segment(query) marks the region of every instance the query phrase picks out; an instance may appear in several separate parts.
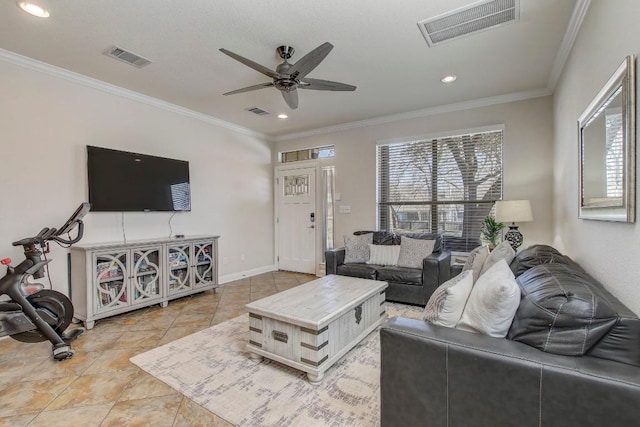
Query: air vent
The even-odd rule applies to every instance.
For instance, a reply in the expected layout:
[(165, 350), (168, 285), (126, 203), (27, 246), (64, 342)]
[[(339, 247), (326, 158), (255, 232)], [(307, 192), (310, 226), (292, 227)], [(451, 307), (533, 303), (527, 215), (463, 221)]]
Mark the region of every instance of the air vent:
[(270, 114), (270, 113), (264, 110), (254, 106), (254, 107), (247, 108), (246, 111), (248, 111), (261, 116)]
[(151, 61), (138, 55), (128, 51), (116, 46), (114, 46), (105, 52), (106, 55), (124, 62), (134, 66), (138, 68), (141, 68), (151, 63)]
[(423, 20), (418, 22), (418, 26), (430, 47), (440, 43), (485, 30), (507, 23), (514, 22), (519, 20), (519, 0), (494, 0), (492, 1), (483, 1), (436, 17)]

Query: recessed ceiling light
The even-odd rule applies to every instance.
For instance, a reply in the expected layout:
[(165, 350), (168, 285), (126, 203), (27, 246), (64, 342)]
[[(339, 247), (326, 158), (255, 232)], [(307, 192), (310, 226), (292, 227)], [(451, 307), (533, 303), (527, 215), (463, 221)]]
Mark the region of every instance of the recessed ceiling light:
[(457, 76), (453, 75), (447, 75), (441, 79), (441, 82), (446, 83), (450, 83), (456, 80), (457, 78)]
[(18, 1), (17, 4), (22, 10), (34, 16), (42, 18), (48, 18), (50, 15), (48, 11), (41, 7), (33, 3), (25, 1)]
[(284, 114), (279, 114), (277, 117), (281, 119), (285, 119), (288, 118), (288, 115)]

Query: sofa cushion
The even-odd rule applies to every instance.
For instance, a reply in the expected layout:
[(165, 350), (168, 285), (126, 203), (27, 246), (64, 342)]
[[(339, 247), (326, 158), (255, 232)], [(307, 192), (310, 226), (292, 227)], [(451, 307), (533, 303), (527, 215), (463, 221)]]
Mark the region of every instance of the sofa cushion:
[(398, 267), (418, 268), (422, 269), (423, 263), (423, 259), (431, 254), (435, 245), (435, 240), (415, 239), (409, 237), (405, 235), (401, 237), (400, 251), (397, 263)]
[(569, 264), (568, 258), (563, 255), (554, 248), (546, 245), (533, 245), (523, 250), (517, 254), (511, 263), (510, 267), (516, 278), (529, 269), (541, 264), (554, 263)]
[(388, 267), (381, 267), (377, 268), (377, 280), (385, 281), (395, 283), (402, 283), (411, 285), (422, 286), (422, 269), (415, 269), (411, 268), (387, 266)]
[(507, 267), (512, 261), (515, 256), (515, 252), (508, 241), (504, 241), (499, 244), (490, 252), (483, 265), (481, 270), (480, 275), (487, 271), (496, 263), (500, 260), (506, 260)]
[(383, 266), (397, 266), (400, 250), (400, 245), (381, 245), (369, 244), (370, 257), (366, 264), (373, 264)]
[(468, 270), (449, 280), (438, 287), (431, 296), (425, 308), (423, 316), (424, 320), (430, 323), (452, 328), (456, 326), (462, 315), (464, 308), (473, 286), (473, 272)]
[(475, 283), (480, 275), (483, 266), (489, 254), (488, 248), (485, 246), (479, 246), (471, 251), (462, 269), (462, 272), (468, 271), (472, 271), (473, 282)]
[(368, 234), (356, 235), (344, 235), (345, 247), (345, 258), (344, 263), (364, 263), (370, 259), (369, 246), (373, 241), (373, 233), (366, 233)]
[(374, 280), (378, 279), (377, 278), (377, 271), (380, 266), (364, 264), (365, 263), (350, 263), (348, 264), (343, 264), (337, 267), (336, 272), (339, 275), (362, 278)]
[(398, 235), (398, 243), (396, 244), (401, 244), (402, 237), (405, 236), (412, 239), (425, 240), (434, 240), (435, 242), (432, 252), (438, 252), (442, 251), (442, 238), (440, 234), (434, 233), (403, 233)]
[(565, 264), (547, 263), (530, 268), (517, 278), (523, 297), (508, 335), (510, 339), (522, 342), (550, 353), (578, 356), (583, 355), (618, 322), (618, 315), (612, 307), (588, 282), (587, 276)]
[(520, 302), (520, 290), (509, 267), (505, 260), (501, 259), (479, 277), (473, 287), (460, 320), (455, 328), (503, 339), (506, 336)]

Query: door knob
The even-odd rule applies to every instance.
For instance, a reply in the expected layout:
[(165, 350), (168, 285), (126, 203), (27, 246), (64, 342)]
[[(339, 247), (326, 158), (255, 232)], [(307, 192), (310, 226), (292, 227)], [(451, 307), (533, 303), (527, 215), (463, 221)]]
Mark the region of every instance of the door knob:
[(316, 227), (314, 225), (310, 225), (308, 228), (314, 229)]

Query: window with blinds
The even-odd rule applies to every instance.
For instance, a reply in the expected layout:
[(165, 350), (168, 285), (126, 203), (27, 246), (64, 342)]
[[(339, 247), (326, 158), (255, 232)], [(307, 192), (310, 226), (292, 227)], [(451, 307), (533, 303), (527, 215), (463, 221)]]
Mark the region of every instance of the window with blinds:
[(443, 234), (445, 249), (467, 252), (480, 244), (479, 240), (483, 219), (492, 212), (494, 202), (502, 198), (503, 176), (502, 148), (503, 140), (503, 130), (496, 130), (442, 138), (381, 145), (377, 146), (377, 187), (378, 229), (397, 232), (430, 232)]
[(622, 198), (623, 194), (624, 148), (622, 107), (618, 107), (605, 110), (606, 155), (605, 163), (606, 175), (606, 197), (611, 198)]

